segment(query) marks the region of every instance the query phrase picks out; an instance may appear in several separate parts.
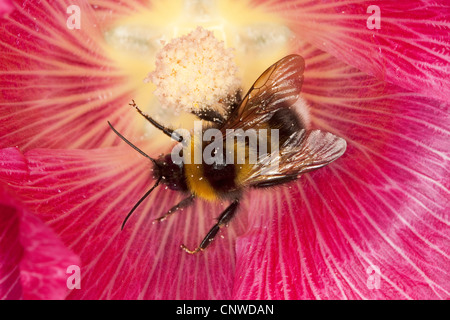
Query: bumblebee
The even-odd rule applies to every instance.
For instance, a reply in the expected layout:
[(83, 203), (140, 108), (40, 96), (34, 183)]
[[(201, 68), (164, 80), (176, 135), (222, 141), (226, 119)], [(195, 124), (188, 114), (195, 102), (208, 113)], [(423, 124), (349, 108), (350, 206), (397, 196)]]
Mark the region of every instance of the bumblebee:
[[(175, 162), (170, 154), (163, 155), (157, 159), (151, 158), (124, 137), (108, 122), (111, 128), (120, 138), (153, 163), (153, 171), (156, 182), (151, 188), (136, 204), (127, 215), (122, 225), (122, 229), (131, 215), (147, 196), (160, 184), (165, 184), (168, 188), (185, 193), (187, 197), (170, 209), (167, 213), (156, 220), (160, 222), (180, 209), (189, 206), (197, 198), (210, 201), (227, 200), (231, 202), (218, 218), (216, 224), (212, 227), (198, 247), (192, 250), (181, 244), (181, 248), (188, 253), (194, 254), (206, 249), (221, 228), (229, 223), (238, 211), (243, 193), (250, 188), (260, 189), (278, 186), (298, 179), (300, 175), (322, 167), (339, 158), (346, 151), (346, 141), (330, 133), (319, 130), (308, 130), (302, 118), (294, 109), (293, 105), (299, 98), (303, 81), (304, 59), (298, 55), (288, 55), (271, 66), (257, 79), (244, 98), (230, 104), (226, 116), (211, 108), (193, 111), (199, 119), (209, 124), (202, 132), (212, 128), (221, 131), (224, 143), (232, 130), (268, 130), (268, 134), (255, 145), (246, 140), (240, 142), (226, 143), (223, 151), (219, 154), (213, 149), (210, 156), (222, 160), (231, 152), (233, 161), (210, 161), (202, 157), (201, 163)], [(198, 147), (204, 152), (212, 142), (194, 140), (187, 140), (175, 130), (162, 125), (140, 110), (133, 100), (132, 106), (154, 126), (183, 145), (182, 153), (188, 153)], [(244, 160), (249, 160), (251, 154), (256, 154), (256, 162), (238, 162), (236, 155), (239, 149), (244, 149)], [(277, 149), (268, 141), (275, 135), (271, 133), (276, 131), (278, 140)], [(274, 170), (269, 164), (275, 158), (277, 165)], [(259, 152), (262, 148), (268, 152)]]

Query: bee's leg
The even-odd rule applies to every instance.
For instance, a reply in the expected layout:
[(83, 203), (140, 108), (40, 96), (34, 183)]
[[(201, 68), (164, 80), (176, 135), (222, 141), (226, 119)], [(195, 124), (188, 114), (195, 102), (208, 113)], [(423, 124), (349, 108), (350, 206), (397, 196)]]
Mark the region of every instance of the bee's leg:
[(288, 175), (267, 181), (261, 182), (256, 184), (251, 187), (255, 188), (267, 188), (278, 185), (283, 184), (296, 180), (299, 177), (296, 175)]
[(171, 208), (166, 214), (154, 220), (154, 223), (158, 222), (162, 222), (164, 220), (169, 216), (173, 214), (180, 209), (184, 208), (192, 204), (195, 197), (193, 194), (188, 197), (182, 200), (176, 205)]
[(208, 121), (211, 122), (218, 124), (222, 124), (225, 122), (225, 118), (218, 112), (212, 109), (204, 108), (203, 109), (197, 110), (192, 110), (191, 112), (195, 115), (202, 120)]
[(165, 134), (179, 142), (183, 142), (183, 137), (173, 130), (162, 125), (157, 122), (152, 118), (148, 115), (143, 112), (137, 105), (133, 99), (132, 101), (129, 105), (134, 107), (138, 112), (140, 114), (158, 129), (165, 133)]
[(241, 90), (237, 90), (234, 94), (229, 96), (225, 99), (227, 107), (225, 110), (227, 115), (223, 115), (217, 111), (211, 108), (204, 108), (197, 110), (192, 110), (191, 112), (202, 120), (203, 120), (215, 123), (219, 125), (223, 125), (229, 117), (239, 106), (241, 102)]
[(234, 216), (237, 211), (239, 204), (239, 199), (236, 199), (227, 207), (223, 213), (219, 216), (218, 221), (210, 230), (201, 243), (197, 248), (193, 250), (189, 250), (185, 245), (181, 245), (181, 248), (188, 253), (193, 254), (197, 253), (206, 249), (211, 242), (217, 234), (220, 229), (221, 228), (229, 223)]

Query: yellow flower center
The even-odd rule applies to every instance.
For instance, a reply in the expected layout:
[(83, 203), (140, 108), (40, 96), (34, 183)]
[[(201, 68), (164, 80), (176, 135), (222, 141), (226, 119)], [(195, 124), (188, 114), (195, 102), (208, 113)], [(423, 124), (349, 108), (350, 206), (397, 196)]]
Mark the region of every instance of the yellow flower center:
[[(278, 16), (270, 14), (261, 7), (255, 8), (250, 6), (249, 1), (225, 0), (166, 0), (153, 3), (151, 8), (116, 22), (105, 34), (108, 52), (111, 58), (129, 77), (131, 83), (136, 90), (134, 98), (140, 107), (148, 113), (173, 126), (182, 125), (187, 125), (186, 117), (175, 117), (176, 113), (166, 109), (161, 108), (161, 103), (154, 93), (157, 88), (154, 83), (144, 81), (150, 72), (155, 71), (155, 60), (158, 52), (165, 44), (178, 37), (185, 36), (200, 26), (212, 32), (216, 38), (224, 42), (226, 48), (233, 48), (235, 62), (238, 67), (236, 78), (242, 80), (242, 90), (247, 90), (260, 74), (268, 67), (280, 58), (289, 53), (289, 43), (294, 35)], [(170, 86), (165, 89), (170, 91)]]
[(156, 85), (155, 95), (163, 108), (181, 109), (188, 112), (194, 109), (214, 108), (221, 112), (226, 106), (226, 101), (240, 89), (241, 85), (237, 73), (238, 69), (234, 61), (233, 50), (224, 48), (223, 42), (217, 40), (211, 31), (198, 27), (186, 36), (174, 39), (163, 47), (157, 54), (155, 71), (151, 72), (146, 80)]

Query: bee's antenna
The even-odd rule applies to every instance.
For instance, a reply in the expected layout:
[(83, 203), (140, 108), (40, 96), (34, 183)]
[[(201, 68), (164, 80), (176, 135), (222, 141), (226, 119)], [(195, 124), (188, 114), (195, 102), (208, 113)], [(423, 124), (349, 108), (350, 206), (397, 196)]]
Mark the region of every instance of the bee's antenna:
[(150, 194), (159, 184), (162, 178), (161, 176), (156, 182), (152, 188), (146, 192), (142, 198), (138, 201), (128, 214), (124, 220), (121, 227), (121, 229), (122, 231), (127, 221), (130, 217), (132, 214), (137, 208)]
[(145, 153), (133, 144), (122, 135), (113, 127), (109, 121), (108, 122), (108, 123), (112, 130), (124, 141), (130, 146), (142, 155), (149, 159), (158, 167), (159, 167), (159, 165), (156, 160), (152, 158)]

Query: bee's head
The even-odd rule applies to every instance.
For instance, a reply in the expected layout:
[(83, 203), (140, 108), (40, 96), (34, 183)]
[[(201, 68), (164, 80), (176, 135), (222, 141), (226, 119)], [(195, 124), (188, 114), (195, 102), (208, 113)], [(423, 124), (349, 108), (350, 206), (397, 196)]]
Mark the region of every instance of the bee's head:
[(186, 183), (183, 164), (177, 164), (173, 162), (170, 154), (160, 156), (160, 158), (155, 161), (153, 169), (153, 173), (156, 180), (161, 179), (161, 182), (168, 186), (169, 189), (180, 191), (187, 191), (188, 189)]

